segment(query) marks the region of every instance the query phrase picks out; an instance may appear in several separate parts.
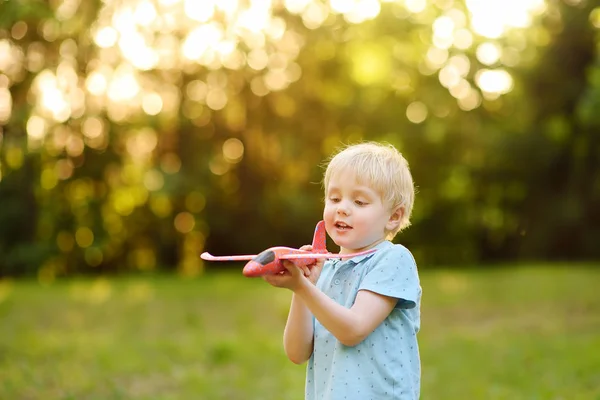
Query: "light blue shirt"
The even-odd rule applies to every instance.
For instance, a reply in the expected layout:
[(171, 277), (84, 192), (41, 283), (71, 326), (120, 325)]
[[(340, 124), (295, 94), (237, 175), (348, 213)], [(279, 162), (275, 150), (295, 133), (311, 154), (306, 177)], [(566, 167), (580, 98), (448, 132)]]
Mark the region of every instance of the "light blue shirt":
[(389, 399), (416, 400), (420, 394), (420, 362), (417, 339), (417, 333), (420, 327), (420, 309), (421, 289), (415, 260), (409, 250), (402, 246), (386, 241), (378, 245), (375, 253), (346, 260), (327, 260), (316, 286), (338, 303), (348, 308), (353, 305), (359, 290), (367, 290), (398, 299), (397, 305), (386, 319), (358, 345), (351, 347), (342, 344), (314, 318), (314, 350), (307, 366), (305, 399), (310, 400), (336, 400), (340, 399), (381, 400)]

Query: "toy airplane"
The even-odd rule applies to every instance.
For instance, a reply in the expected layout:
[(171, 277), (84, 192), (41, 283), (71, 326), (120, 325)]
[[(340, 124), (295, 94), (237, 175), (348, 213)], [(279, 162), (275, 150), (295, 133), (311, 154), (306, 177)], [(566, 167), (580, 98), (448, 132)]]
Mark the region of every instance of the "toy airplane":
[(284, 260), (290, 260), (298, 266), (304, 266), (313, 264), (317, 259), (340, 258), (346, 258), (373, 253), (377, 249), (371, 249), (361, 252), (349, 254), (333, 254), (328, 252), (326, 248), (326, 234), (324, 221), (320, 221), (316, 226), (312, 244), (312, 252), (281, 246), (269, 248), (256, 255), (221, 256), (216, 257), (207, 252), (201, 253), (201, 259), (209, 261), (248, 261), (243, 270), (243, 275), (247, 277), (257, 277), (265, 275), (276, 274), (286, 270), (281, 262)]

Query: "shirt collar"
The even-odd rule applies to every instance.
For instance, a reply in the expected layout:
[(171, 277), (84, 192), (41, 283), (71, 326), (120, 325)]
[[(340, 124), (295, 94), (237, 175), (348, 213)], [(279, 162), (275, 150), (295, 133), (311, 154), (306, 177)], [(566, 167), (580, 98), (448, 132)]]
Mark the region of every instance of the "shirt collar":
[(349, 259), (347, 259), (333, 258), (335, 267), (340, 261), (343, 263), (350, 263), (357, 264), (369, 258), (375, 254), (379, 251), (392, 245), (393, 244), (389, 241), (385, 240), (374, 247), (378, 250), (377, 251), (372, 253), (362, 255), (353, 257)]

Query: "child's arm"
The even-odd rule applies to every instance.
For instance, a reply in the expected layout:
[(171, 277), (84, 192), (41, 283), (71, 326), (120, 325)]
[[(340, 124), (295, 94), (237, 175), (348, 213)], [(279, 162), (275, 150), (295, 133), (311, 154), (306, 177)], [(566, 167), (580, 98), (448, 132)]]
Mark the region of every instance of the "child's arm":
[(283, 338), (284, 349), (288, 358), (296, 364), (301, 364), (309, 359), (313, 351), (313, 324), (311, 312), (297, 295), (293, 294), (290, 308)]
[[(309, 359), (313, 351), (313, 316), (302, 300), (295, 294), (293, 294), (289, 313), (283, 337), (283, 343), (286, 354), (291, 361), (297, 364), (301, 364)], [(313, 265), (300, 268), (288, 261), (285, 262), (295, 267), (308, 283), (314, 286), (319, 278), (324, 262), (323, 260), (319, 260)], [(263, 279), (275, 287), (290, 288), (290, 284), (299, 279), (298, 275), (293, 277), (291, 272), (287, 270), (281, 274), (264, 276)], [(312, 251), (312, 245), (306, 245), (300, 248), (301, 250)]]
[[(298, 297), (312, 313), (319, 322), (343, 344), (349, 346), (355, 346), (361, 342), (391, 313), (397, 302), (397, 298), (385, 296), (366, 290), (360, 290), (352, 307), (349, 309), (339, 304), (322, 292), (303, 276), (299, 276), (300, 282), (294, 289), (294, 297)], [(300, 274), (299, 271), (292, 274)]]

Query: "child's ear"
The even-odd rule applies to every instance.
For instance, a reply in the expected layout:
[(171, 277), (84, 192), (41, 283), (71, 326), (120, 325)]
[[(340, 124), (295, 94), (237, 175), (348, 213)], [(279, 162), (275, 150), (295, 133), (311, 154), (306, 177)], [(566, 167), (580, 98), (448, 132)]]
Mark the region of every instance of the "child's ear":
[(386, 229), (389, 231), (393, 231), (398, 228), (403, 217), (405, 211), (403, 206), (400, 206), (393, 211), (386, 225)]

